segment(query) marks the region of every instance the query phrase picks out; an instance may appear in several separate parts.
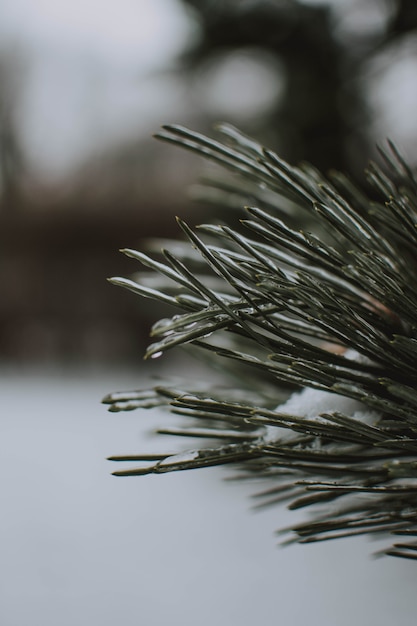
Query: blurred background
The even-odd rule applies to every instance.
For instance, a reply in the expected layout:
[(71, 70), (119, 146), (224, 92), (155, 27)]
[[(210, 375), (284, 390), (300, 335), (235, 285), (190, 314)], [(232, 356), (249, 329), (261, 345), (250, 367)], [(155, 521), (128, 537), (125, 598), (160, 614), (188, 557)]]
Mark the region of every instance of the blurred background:
[(130, 274), (137, 266), (117, 252), (120, 247), (140, 247), (147, 237), (176, 236), (175, 214), (197, 223), (207, 210), (187, 199), (187, 186), (196, 179), (203, 164), (183, 151), (159, 143), (151, 137), (163, 123), (177, 122), (207, 133), (215, 121), (226, 120), (259, 139), (292, 163), (307, 159), (323, 170), (341, 168), (363, 185), (362, 172), (369, 158), (375, 157), (375, 144), (391, 137), (413, 163), (417, 160), (417, 4), (412, 0), (235, 0), (226, 3), (213, 0), (126, 0), (102, 2), (87, 0), (80, 5), (66, 0), (2, 0), (0, 7), (0, 361), (20, 363), (129, 363), (142, 356), (153, 317), (148, 305), (107, 284), (106, 276)]
[[(417, 162), (417, 2), (411, 0), (44, 0), (0, 0), (0, 372), (2, 509), (0, 534), (3, 540), (0, 568), (0, 623), (4, 626), (96, 626), (180, 623), (184, 626), (248, 626), (252, 625), (325, 626), (415, 626), (415, 564), (398, 559), (371, 560), (368, 555), (386, 544), (359, 539), (277, 550), (273, 531), (295, 522), (295, 513), (278, 506), (256, 516), (248, 514), (256, 485), (220, 481), (231, 474), (218, 469), (124, 480), (111, 477), (108, 455), (177, 450), (180, 443), (148, 434), (168, 416), (133, 412), (122, 416), (107, 413), (99, 401), (109, 391), (150, 386), (152, 375), (179, 370), (164, 359), (141, 365), (150, 327), (157, 317), (152, 305), (106, 283), (106, 277), (134, 273), (137, 264), (117, 252), (122, 247), (143, 248), (148, 238), (176, 237), (175, 214), (195, 224), (209, 217), (209, 207), (190, 201), (187, 190), (202, 170), (201, 160), (151, 138), (163, 123), (181, 123), (201, 132), (211, 132), (212, 123), (224, 119), (268, 145), (293, 164), (306, 159), (323, 170), (339, 167), (364, 186), (362, 171), (369, 158), (378, 158), (375, 145), (391, 137), (414, 166)], [(193, 449), (195, 441), (185, 440), (182, 446)]]

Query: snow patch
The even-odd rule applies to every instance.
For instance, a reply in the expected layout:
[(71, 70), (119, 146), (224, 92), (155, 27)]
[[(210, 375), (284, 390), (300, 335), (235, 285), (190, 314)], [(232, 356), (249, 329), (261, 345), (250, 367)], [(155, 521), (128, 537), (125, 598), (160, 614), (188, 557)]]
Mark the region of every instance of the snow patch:
[[(359, 401), (351, 398), (330, 392), (307, 387), (300, 391), (293, 393), (284, 404), (278, 405), (275, 411), (299, 417), (304, 417), (307, 419), (319, 419), (321, 414), (337, 412), (357, 420), (362, 423), (370, 425), (374, 424), (379, 417), (379, 413), (369, 409), (366, 405)], [(268, 426), (266, 430), (265, 440), (275, 440), (279, 437), (287, 437), (291, 432), (291, 430), (279, 428), (272, 426)], [(360, 363), (371, 363), (369, 359), (353, 350), (347, 350), (344, 355), (346, 359)]]

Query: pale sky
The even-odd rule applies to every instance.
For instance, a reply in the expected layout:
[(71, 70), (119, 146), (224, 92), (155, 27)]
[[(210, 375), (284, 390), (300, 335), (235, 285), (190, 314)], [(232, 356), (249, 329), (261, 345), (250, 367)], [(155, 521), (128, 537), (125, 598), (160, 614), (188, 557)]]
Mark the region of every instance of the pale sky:
[[(179, 0), (28, 0), (0, 0), (0, 55), (7, 58), (18, 53), (20, 57), (19, 70), (14, 77), (19, 93), (14, 111), (22, 142), (33, 176), (47, 180), (62, 180), (97, 152), (106, 153), (115, 144), (150, 136), (162, 123), (179, 121), (184, 111), (191, 107), (202, 111), (206, 105), (216, 117), (244, 124), (245, 115), (258, 114), (286, 87), (275, 80), (279, 72), (262, 59), (244, 57), (237, 51), (217, 70), (202, 74), (200, 83), (195, 85), (201, 92), (191, 100), (184, 76), (161, 71), (174, 66), (177, 57), (197, 32), (197, 25), (185, 11)], [(410, 155), (415, 152), (414, 146), (417, 139), (417, 124), (413, 123), (417, 102), (417, 42), (408, 42), (400, 52), (394, 50), (387, 56), (377, 57), (365, 79), (367, 94), (373, 113), (369, 130), (379, 143), (389, 136)], [(332, 6), (336, 32), (342, 37), (360, 29), (380, 28), (390, 4), (380, 0), (345, 0), (303, 0)], [(274, 71), (274, 80), (268, 79), (270, 71)]]
[(122, 69), (137, 67), (139, 61), (143, 69), (157, 68), (165, 64), (181, 49), (189, 28), (180, 3), (175, 0), (85, 0), (81, 3), (68, 0), (2, 0), (0, 7), (0, 32), (3, 43), (15, 42), (29, 49), (36, 55), (47, 50), (58, 49), (65, 50), (94, 57), (99, 61)]
[(68, 0), (3, 0), (0, 4), (0, 51), (19, 52), (22, 59), (20, 91), (16, 113), (24, 147), (36, 174), (57, 176), (64, 175), (92, 150), (116, 139), (122, 140), (133, 131), (136, 136), (152, 132), (159, 123), (173, 118), (179, 105), (172, 82), (154, 73), (171, 66), (192, 35), (193, 26), (178, 0), (85, 0), (81, 3)]

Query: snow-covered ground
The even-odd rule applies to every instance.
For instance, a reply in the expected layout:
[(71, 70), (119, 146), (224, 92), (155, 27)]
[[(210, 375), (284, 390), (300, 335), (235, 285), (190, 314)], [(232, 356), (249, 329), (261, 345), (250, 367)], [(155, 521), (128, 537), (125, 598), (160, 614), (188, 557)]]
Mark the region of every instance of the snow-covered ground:
[(320, 545), (277, 549), (273, 529), (288, 524), (291, 514), (279, 508), (256, 514), (250, 512), (250, 494), (257, 487), (221, 481), (229, 472), (217, 468), (186, 473), (125, 479), (110, 476), (112, 465), (105, 459), (107, 455), (146, 449), (169, 449), (176, 443), (168, 438), (149, 438), (149, 429), (162, 419), (147, 412), (113, 415), (99, 401), (108, 391), (145, 385), (132, 374), (73, 372), (65, 375), (2, 371), (0, 375), (2, 511), (0, 518), (1, 546), (0, 571), (0, 622), (2, 626), (125, 626), (177, 624), (184, 626), (247, 626), (251, 625), (370, 626), (414, 626), (417, 603), (415, 591), (416, 566), (411, 562), (389, 558), (374, 560), (368, 555), (380, 545), (365, 539), (347, 540)]

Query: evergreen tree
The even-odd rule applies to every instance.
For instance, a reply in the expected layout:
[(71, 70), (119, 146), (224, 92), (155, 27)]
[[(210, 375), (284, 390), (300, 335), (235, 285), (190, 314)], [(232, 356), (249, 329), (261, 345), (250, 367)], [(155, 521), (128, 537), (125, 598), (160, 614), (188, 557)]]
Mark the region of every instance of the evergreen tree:
[(294, 167), (227, 124), (218, 126), (218, 141), (177, 126), (165, 126), (158, 137), (204, 156), (228, 170), (229, 176), (208, 179), (209, 196), (224, 207), (246, 205), (244, 217), (227, 224), (203, 224), (196, 229), (177, 219), (186, 239), (152, 255), (130, 249), (123, 252), (147, 268), (138, 279), (114, 278), (110, 282), (174, 307), (175, 316), (159, 320), (152, 328), (153, 341), (145, 358), (154, 358), (180, 345), (223, 372), (225, 385), (196, 385), (191, 389), (168, 384), (149, 390), (113, 393), (104, 399), (111, 411), (158, 407), (189, 418), (187, 427), (162, 431), (215, 440), (219, 443), (180, 454), (113, 456), (112, 461), (138, 462), (140, 466), (114, 472), (119, 476), (143, 475), (232, 463), (239, 465), (241, 477), (263, 477), (268, 487), (258, 496), (261, 504), (288, 501), (290, 509), (313, 506), (314, 519), (294, 526), (291, 539), (305, 543), (365, 533), (391, 533), (398, 535), (386, 554), (417, 559), (417, 435), (417, 260), (417, 178), (393, 144), (380, 151), (383, 164), (370, 163), (366, 175), (375, 192), (370, 199), (341, 173), (332, 171), (326, 177), (307, 163)]
[[(407, 47), (411, 56), (415, 57), (413, 41), (417, 33), (417, 4), (412, 0), (390, 0), (390, 2), (370, 0), (337, 2), (306, 2), (302, 0), (234, 0), (230, 3), (216, 0), (181, 0), (190, 9), (198, 24), (198, 33), (182, 59), (182, 67), (191, 81), (198, 80), (207, 67), (214, 66), (233, 53), (250, 54), (256, 51), (275, 61), (275, 79), (280, 84), (284, 78), (284, 87), (280, 96), (270, 109), (244, 122), (247, 131), (264, 141), (288, 161), (296, 163), (302, 159), (307, 160), (323, 171), (336, 168), (347, 173), (359, 184), (363, 170), (374, 151), (374, 135), (369, 132), (373, 117), (378, 114), (373, 108), (368, 95), (369, 84), (375, 72), (374, 63), (383, 54), (385, 70), (389, 69), (400, 49)], [(220, 116), (216, 112), (214, 121)]]

